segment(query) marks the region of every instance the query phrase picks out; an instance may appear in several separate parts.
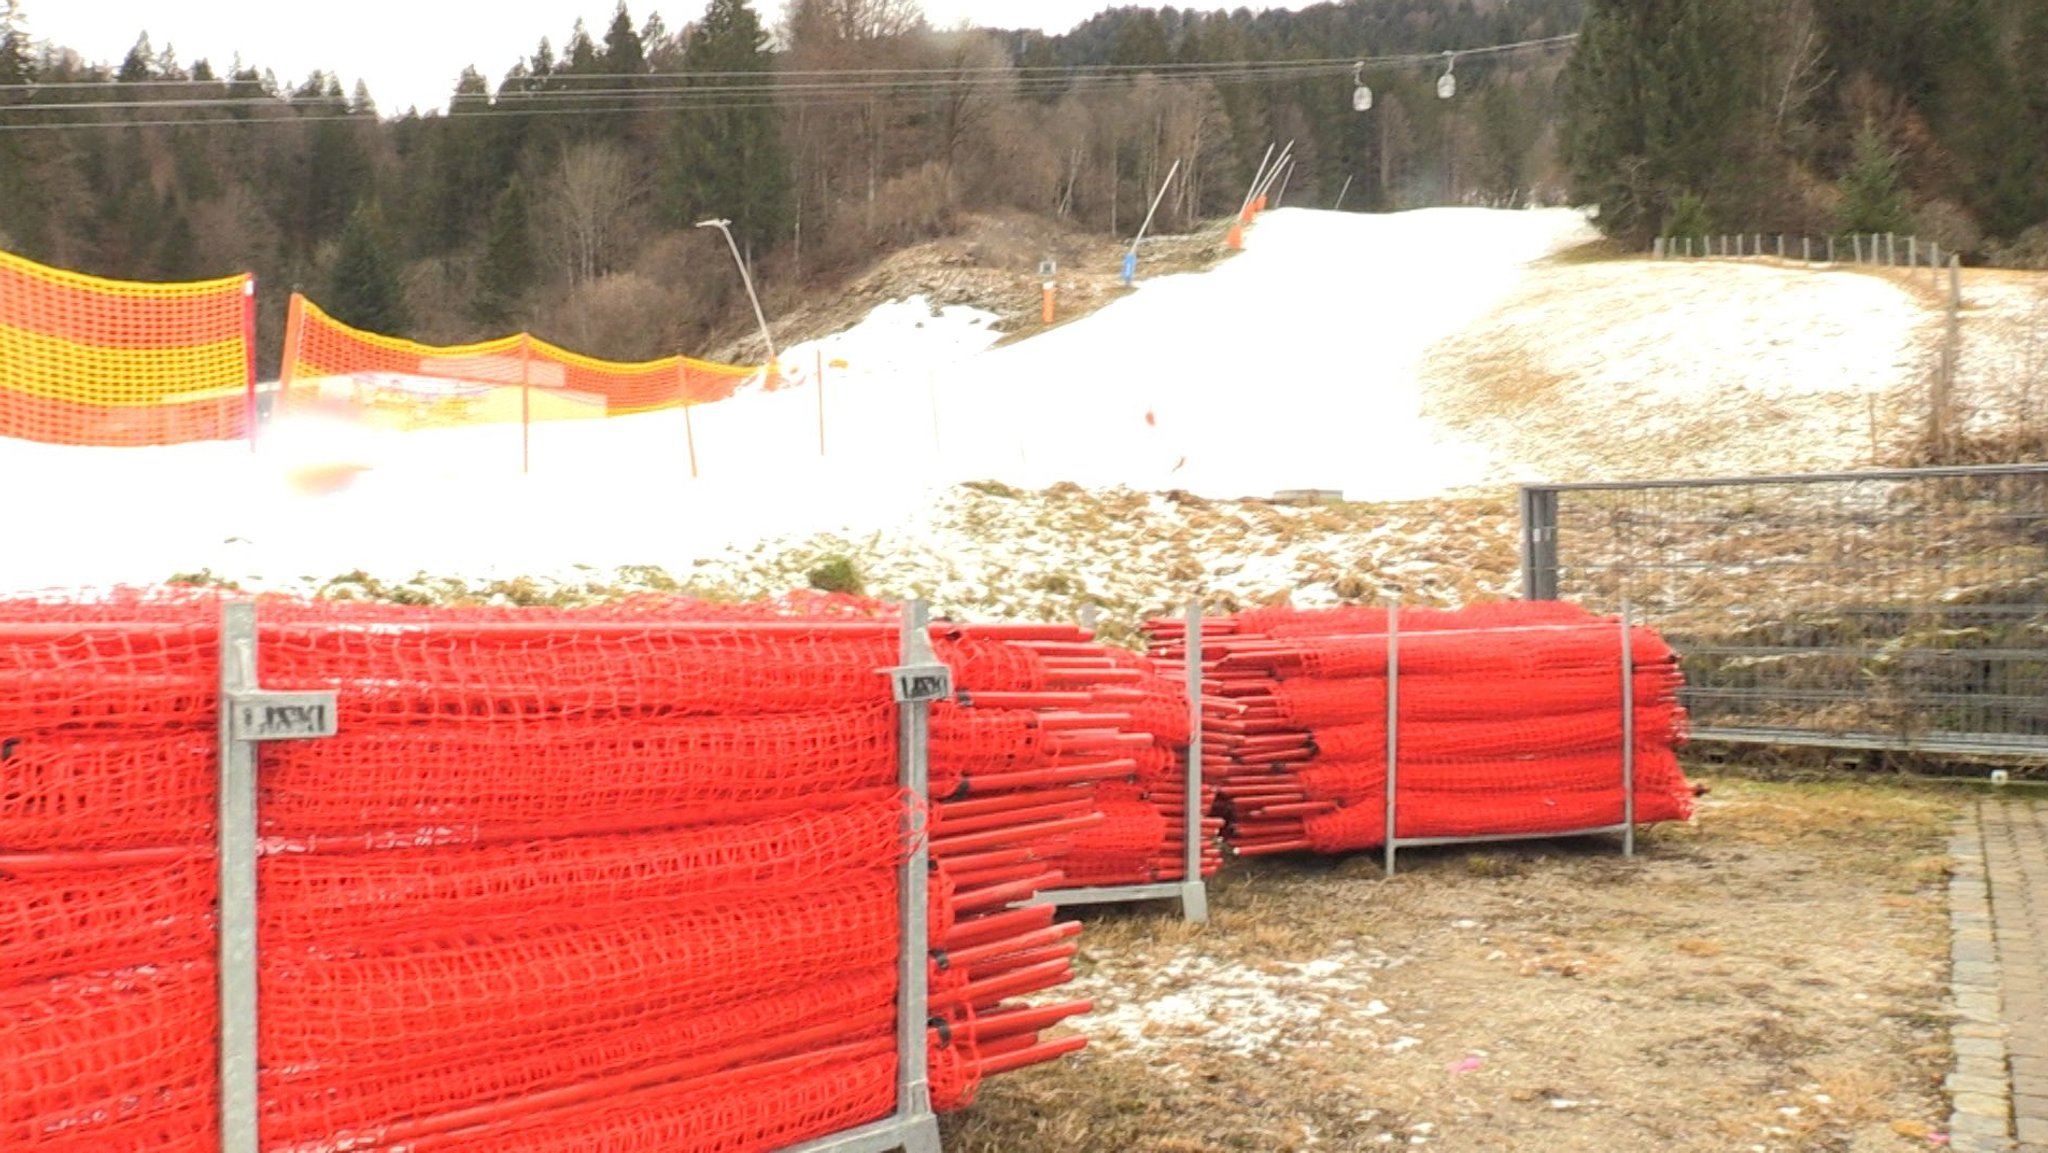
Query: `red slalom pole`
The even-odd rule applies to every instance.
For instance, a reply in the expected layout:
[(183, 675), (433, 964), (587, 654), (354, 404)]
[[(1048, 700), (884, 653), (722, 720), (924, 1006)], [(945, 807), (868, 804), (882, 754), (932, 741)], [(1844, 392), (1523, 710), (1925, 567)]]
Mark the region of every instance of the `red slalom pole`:
[(958, 922), (944, 936), (938, 945), (951, 951), (1032, 931), (1054, 923), (1057, 910), (1051, 906), (1033, 906), (975, 917)]
[(1092, 1012), (1094, 1008), (1093, 1000), (1082, 1000), (1055, 1005), (998, 1012), (981, 1016), (957, 1030), (979, 1041), (1026, 1033), (1034, 1033), (1053, 1026), (1072, 1017)]
[(1082, 930), (1081, 922), (1065, 922), (1000, 941), (946, 952), (946, 959), (950, 967), (973, 967), (1015, 952), (1024, 952), (1031, 949), (1059, 943), (1079, 935)]
[(982, 1060), (972, 1066), (977, 1076), (986, 1077), (1009, 1072), (1050, 1061), (1085, 1048), (1087, 1037), (1075, 1036), (1044, 1042), (1029, 1049)]

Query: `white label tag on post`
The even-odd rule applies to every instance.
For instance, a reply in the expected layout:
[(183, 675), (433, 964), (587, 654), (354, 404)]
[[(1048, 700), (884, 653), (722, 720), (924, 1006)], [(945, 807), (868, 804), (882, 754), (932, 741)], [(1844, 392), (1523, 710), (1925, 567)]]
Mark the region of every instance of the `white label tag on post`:
[(337, 695), (333, 690), (303, 692), (264, 692), (237, 694), (230, 698), (232, 734), (235, 739), (247, 741), (268, 741), (333, 737), (338, 732)]
[(952, 684), (950, 668), (943, 664), (898, 667), (889, 670), (893, 683), (895, 700), (899, 703), (926, 702), (946, 699), (952, 695)]

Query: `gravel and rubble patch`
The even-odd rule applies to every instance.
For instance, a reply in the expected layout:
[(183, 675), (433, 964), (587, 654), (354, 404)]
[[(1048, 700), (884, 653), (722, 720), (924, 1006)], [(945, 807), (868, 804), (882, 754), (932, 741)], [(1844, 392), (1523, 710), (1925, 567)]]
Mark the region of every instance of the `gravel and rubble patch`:
[(1106, 640), (1132, 640), (1146, 618), (1176, 612), (1195, 596), (1219, 613), (1286, 599), (1304, 607), (1380, 601), (1396, 593), (1409, 603), (1449, 606), (1513, 596), (1519, 589), (1519, 551), (1513, 499), (1505, 494), (1383, 505), (1291, 505), (1259, 500), (1214, 501), (1179, 492), (1089, 491), (1068, 484), (1030, 492), (992, 481), (955, 486), (919, 513), (866, 534), (819, 533), (729, 546), (678, 572), (649, 567), (587, 572), (571, 580), (472, 581), (421, 574), (406, 580), (352, 573), (311, 590), (395, 600), (579, 603), (635, 591), (690, 592), (721, 599), (776, 595), (803, 586), (821, 563), (843, 557), (866, 594), (883, 598), (926, 597), (937, 613), (957, 619), (1075, 621), (1090, 615)]

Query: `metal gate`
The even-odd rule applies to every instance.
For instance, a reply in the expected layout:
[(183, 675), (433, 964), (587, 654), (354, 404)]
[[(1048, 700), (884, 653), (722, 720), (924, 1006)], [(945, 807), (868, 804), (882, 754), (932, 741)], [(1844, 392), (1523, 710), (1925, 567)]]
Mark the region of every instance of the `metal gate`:
[(1529, 599), (1570, 599), (1607, 612), (1628, 606), (1683, 652), (1689, 710), (1697, 739), (1969, 755), (2048, 756), (2048, 464), (1526, 487), (1521, 500), (1524, 592)]

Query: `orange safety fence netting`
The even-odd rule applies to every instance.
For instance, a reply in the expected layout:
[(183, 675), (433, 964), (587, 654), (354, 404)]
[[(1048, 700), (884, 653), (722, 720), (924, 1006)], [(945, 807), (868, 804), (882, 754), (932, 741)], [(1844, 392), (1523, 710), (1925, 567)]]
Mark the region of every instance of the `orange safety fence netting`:
[[(1081, 1041), (1038, 1034), (1088, 1006), (1020, 1002), (1071, 977), (1072, 929), (1051, 926), (1051, 909), (1016, 909), (1048, 882), (1094, 800), (1085, 787), (964, 803), (922, 819), (897, 784), (899, 721), (882, 671), (901, 660), (898, 626), (877, 605), (801, 598), (764, 608), (649, 598), (593, 610), (394, 607), (260, 599), (255, 658), (265, 688), (337, 691), (341, 736), (262, 746), (258, 782), (259, 1087), (266, 1148), (775, 1148), (883, 1116), (890, 1107), (905, 821), (932, 832), (931, 1089), (940, 1109), (964, 1106), (982, 1078), (1072, 1051)], [(211, 594), (184, 592), (98, 601), (0, 600), (0, 1149), (202, 1148), (217, 1142), (215, 797), (221, 600)], [(1123, 739), (1055, 712), (1024, 726), (1000, 722), (961, 732), (977, 766), (1090, 773)], [(1066, 662), (969, 626), (940, 626), (932, 642), (966, 687), (1026, 697), (1079, 674)]]
[(282, 411), (303, 411), (318, 406), (350, 406), (370, 420), (404, 428), (598, 418), (725, 400), (761, 370), (676, 356), (639, 363), (611, 362), (580, 355), (524, 333), (468, 345), (434, 346), (356, 329), (332, 317), (300, 294), (290, 300), (280, 384)]
[(52, 268), (0, 251), (0, 436), (64, 445), (143, 446), (246, 437), (253, 398), (253, 277), (246, 274), (203, 282), (157, 284), (113, 280)]

